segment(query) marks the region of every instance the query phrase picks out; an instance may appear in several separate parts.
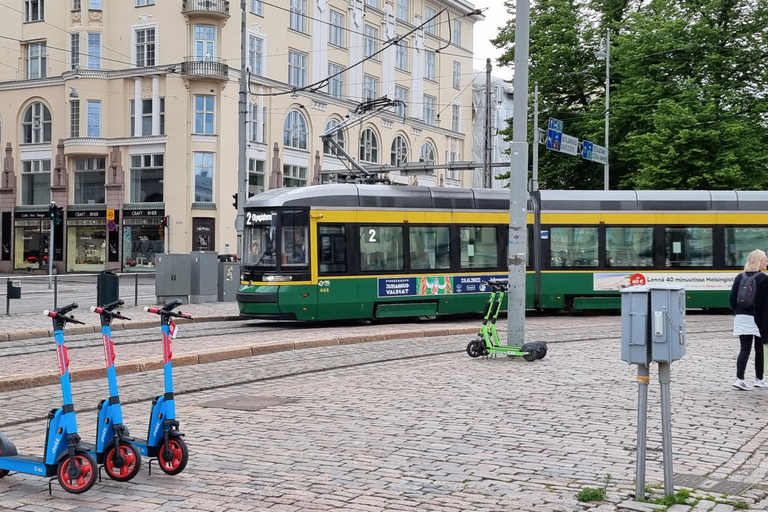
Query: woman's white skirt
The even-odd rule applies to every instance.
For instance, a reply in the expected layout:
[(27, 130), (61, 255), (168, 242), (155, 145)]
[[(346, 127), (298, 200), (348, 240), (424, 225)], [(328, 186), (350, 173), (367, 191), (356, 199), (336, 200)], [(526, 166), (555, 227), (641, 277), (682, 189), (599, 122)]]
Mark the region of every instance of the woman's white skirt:
[(749, 335), (760, 336), (760, 333), (752, 315), (746, 315), (740, 314), (734, 316), (734, 325), (733, 332), (734, 336)]

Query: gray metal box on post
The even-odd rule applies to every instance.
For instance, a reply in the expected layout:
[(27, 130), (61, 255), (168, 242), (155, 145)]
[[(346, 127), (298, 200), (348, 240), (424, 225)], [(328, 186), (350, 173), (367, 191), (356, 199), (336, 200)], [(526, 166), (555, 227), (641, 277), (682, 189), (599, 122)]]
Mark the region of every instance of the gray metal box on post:
[(647, 366), (651, 362), (650, 321), (649, 315), (650, 307), (650, 291), (647, 286), (633, 286), (621, 290), (621, 311), (622, 317), (621, 330), (622, 334), (621, 343), (621, 359), (629, 363)]
[(156, 271), (155, 282), (155, 292), (158, 303), (164, 303), (172, 299), (176, 299), (181, 300), (183, 304), (189, 303), (189, 297), (191, 289), (191, 282), (190, 278), (191, 270), (191, 256), (188, 254), (156, 254), (155, 259), (155, 267)]
[(218, 299), (218, 253), (214, 251), (194, 251), (190, 253), (191, 259), (191, 280), (190, 303), (197, 303), (216, 302)]
[(661, 285), (654, 285), (650, 288), (651, 294), (650, 301), (651, 319), (652, 361), (659, 363), (669, 363), (681, 359), (686, 353), (685, 313), (686, 307), (685, 288), (679, 285)]
[(238, 292), (241, 280), (240, 277), (240, 263), (221, 261), (218, 264), (218, 302), (230, 302), (236, 300), (236, 293)]

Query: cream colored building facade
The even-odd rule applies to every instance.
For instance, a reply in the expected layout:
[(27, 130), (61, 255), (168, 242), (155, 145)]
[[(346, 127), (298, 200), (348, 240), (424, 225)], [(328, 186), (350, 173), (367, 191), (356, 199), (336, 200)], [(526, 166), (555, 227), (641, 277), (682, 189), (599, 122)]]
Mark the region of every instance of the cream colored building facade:
[[(238, 115), (241, 54), (241, 4), (215, 0), (6, 0), (2, 9), (5, 40), (0, 55), (0, 137), (3, 164), (0, 179), (0, 272), (44, 269), (48, 256), (51, 200), (64, 209), (62, 222), (54, 227), (54, 263), (58, 272), (153, 271), (155, 253), (186, 253), (197, 250), (237, 253), (233, 194), (237, 191), (239, 143)], [(247, 59), (249, 75), (247, 150), (249, 192), (256, 193), (272, 188), (310, 185), (327, 179), (319, 170), (343, 170), (348, 166), (323, 145), (319, 135), (334, 123), (344, 122), (361, 102), (385, 96), (405, 102), (343, 130), (343, 147), (361, 163), (382, 165), (423, 160), (442, 163), (471, 157), (472, 46), (474, 6), (462, 0), (246, 0)], [(420, 185), (470, 186), (470, 173), (437, 171), (434, 176), (418, 176)], [(391, 173), (392, 182), (408, 184), (416, 179)]]

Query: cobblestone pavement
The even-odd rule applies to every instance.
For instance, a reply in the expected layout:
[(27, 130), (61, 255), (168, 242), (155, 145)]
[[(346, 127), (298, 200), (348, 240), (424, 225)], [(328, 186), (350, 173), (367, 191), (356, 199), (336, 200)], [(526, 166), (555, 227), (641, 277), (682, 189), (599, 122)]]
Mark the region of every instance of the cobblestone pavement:
[[(128, 484), (105, 480), (83, 495), (67, 495), (55, 483), (50, 497), (44, 479), (12, 473), (0, 481), (0, 510), (99, 510), (130, 511), (150, 510), (391, 511), (400, 510), (649, 511), (652, 506), (634, 501), (637, 387), (634, 367), (619, 360), (620, 316), (533, 316), (526, 320), (526, 338), (550, 343), (546, 358), (529, 363), (519, 358), (471, 359), (463, 352), (471, 335), (449, 333), (476, 328), (478, 319), (410, 324), (313, 326), (279, 331), (276, 326), (234, 322), (200, 323), (183, 326), (174, 346), (174, 357), (197, 353), (197, 363), (175, 368), (177, 414), (191, 452), (189, 466), (177, 477), (144, 470)], [(737, 349), (728, 316), (688, 315), (688, 355), (672, 365), (671, 403), (675, 481), (689, 486), (693, 501), (670, 508), (674, 512), (698, 511), (768, 510), (768, 487), (762, 483), (768, 470), (768, 389), (743, 392), (731, 387)], [(0, 391), (0, 424), (22, 453), (39, 453), (44, 440), (44, 414), (61, 400), (57, 384)], [(148, 399), (161, 392), (162, 372), (149, 366), (119, 376), (126, 424), (140, 436), (149, 411)], [(651, 499), (663, 497), (659, 385), (654, 364), (649, 388), (647, 482)], [(94, 437), (96, 403), (107, 396), (106, 381), (94, 378), (73, 383), (81, 433), (86, 441)], [(115, 332), (119, 361), (148, 356), (145, 344), (121, 345), (118, 336), (145, 336), (140, 330)], [(294, 349), (250, 355), (232, 353), (238, 343), (256, 347), (276, 342), (275, 335), (288, 340)], [(17, 381), (36, 372), (21, 355), (2, 355), (2, 372), (15, 365)], [(227, 304), (185, 306), (182, 310), (223, 317)], [(607, 490), (606, 500), (580, 503), (575, 495), (587, 488)], [(98, 362), (102, 349), (82, 347), (69, 353), (74, 365), (78, 355)], [(200, 349), (214, 354), (218, 342), (221, 358), (200, 359)], [(208, 327), (235, 334), (195, 332)], [(184, 346), (185, 336), (194, 336), (192, 344)], [(94, 335), (68, 335), (68, 340)], [(0, 346), (14, 345), (14, 338)]]

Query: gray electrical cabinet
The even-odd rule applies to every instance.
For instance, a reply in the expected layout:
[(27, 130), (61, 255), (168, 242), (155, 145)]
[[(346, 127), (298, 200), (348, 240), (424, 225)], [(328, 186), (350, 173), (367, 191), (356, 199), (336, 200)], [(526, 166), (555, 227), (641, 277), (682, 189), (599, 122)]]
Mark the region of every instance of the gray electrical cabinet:
[(230, 302), (236, 300), (236, 294), (239, 289), (240, 283), (240, 263), (228, 262), (218, 262), (218, 302)]
[(176, 299), (181, 300), (183, 304), (189, 303), (189, 297), (191, 290), (191, 256), (188, 254), (156, 254), (155, 259), (156, 278), (155, 282), (156, 294), (158, 303), (164, 303), (172, 299)]
[(216, 302), (218, 299), (218, 254), (214, 251), (194, 251), (190, 253), (191, 259), (191, 280), (190, 303), (197, 303)]
[(631, 364), (647, 365), (652, 361), (659, 363), (668, 363), (682, 358), (686, 352), (685, 321), (685, 289), (678, 285), (653, 284), (655, 285), (633, 286), (622, 290), (622, 330), (621, 359)]

